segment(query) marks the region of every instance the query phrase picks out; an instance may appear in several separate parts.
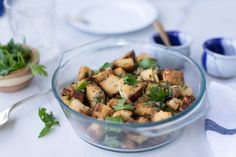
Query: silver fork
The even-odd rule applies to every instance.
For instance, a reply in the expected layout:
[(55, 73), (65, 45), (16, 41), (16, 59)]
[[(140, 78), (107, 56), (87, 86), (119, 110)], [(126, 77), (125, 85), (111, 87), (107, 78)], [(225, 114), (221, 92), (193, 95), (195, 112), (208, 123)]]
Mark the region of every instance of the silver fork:
[(9, 116), (11, 112), (14, 108), (23, 104), (31, 100), (32, 100), (37, 97), (42, 96), (51, 92), (51, 89), (50, 89), (43, 91), (32, 95), (26, 98), (25, 98), (18, 102), (12, 105), (4, 110), (0, 112), (0, 127), (7, 123), (9, 119)]

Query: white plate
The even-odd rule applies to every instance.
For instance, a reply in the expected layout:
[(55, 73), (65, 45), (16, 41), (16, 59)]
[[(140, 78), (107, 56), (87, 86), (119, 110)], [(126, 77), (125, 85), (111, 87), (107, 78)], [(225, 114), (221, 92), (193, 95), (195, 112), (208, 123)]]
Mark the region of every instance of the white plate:
[(135, 0), (117, 0), (113, 1), (101, 0), (98, 2), (90, 3), (82, 6), (71, 11), (67, 19), (68, 19), (69, 24), (83, 31), (91, 33), (100, 34), (120, 34), (127, 33), (139, 30), (144, 28), (148, 26), (158, 18), (159, 12), (157, 8), (151, 3), (147, 1)]

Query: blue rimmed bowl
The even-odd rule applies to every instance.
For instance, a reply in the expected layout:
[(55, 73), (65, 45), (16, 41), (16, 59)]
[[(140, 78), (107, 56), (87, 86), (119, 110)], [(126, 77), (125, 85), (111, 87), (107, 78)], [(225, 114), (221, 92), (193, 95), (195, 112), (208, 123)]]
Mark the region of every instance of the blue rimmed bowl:
[(203, 45), (204, 53), (203, 51), (202, 60), (202, 65), (205, 71), (209, 74), (216, 77), (225, 78), (229, 78), (235, 76), (236, 76), (236, 41), (231, 39), (225, 38), (214, 38), (206, 41)]
[[(152, 44), (139, 43), (120, 39), (107, 39), (87, 44), (83, 46), (72, 49), (64, 53), (59, 65), (53, 76), (52, 83), (53, 94), (64, 112), (75, 132), (80, 138), (89, 143), (100, 148), (113, 151), (124, 152), (136, 152), (145, 151), (157, 148), (167, 144), (174, 140), (182, 133), (184, 128), (192, 124), (196, 120), (205, 115), (208, 109), (208, 106), (206, 102), (206, 81), (203, 73), (197, 64), (189, 58), (171, 49), (165, 48)], [(65, 104), (63, 102), (60, 95), (60, 92), (62, 88), (68, 85), (75, 80), (80, 66), (86, 65), (94, 69), (96, 69), (105, 62), (109, 62), (118, 58), (133, 49), (138, 54), (145, 52), (158, 59), (162, 57), (165, 58), (175, 58), (183, 60), (183, 65), (180, 70), (184, 71), (185, 78), (185, 82), (192, 87), (196, 99), (193, 104), (184, 111), (179, 113), (168, 119), (162, 121), (142, 124), (132, 123), (116, 123), (98, 120), (84, 115), (73, 110)], [(166, 66), (166, 59), (159, 62), (160, 68), (168, 68), (179, 69), (174, 64)], [(137, 140), (134, 147), (127, 137), (132, 136)]]

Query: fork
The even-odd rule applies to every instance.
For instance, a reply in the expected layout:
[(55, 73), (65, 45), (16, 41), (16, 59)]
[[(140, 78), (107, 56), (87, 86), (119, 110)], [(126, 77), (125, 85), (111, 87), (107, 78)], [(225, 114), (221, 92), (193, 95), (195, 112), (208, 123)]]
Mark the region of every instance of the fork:
[(53, 90), (49, 89), (44, 91), (43, 91), (32, 95), (28, 97), (23, 99), (7, 108), (4, 110), (0, 112), (0, 127), (7, 123), (8, 122), (11, 111), (18, 106), (19, 106), (31, 100), (40, 96), (42, 96), (51, 92)]

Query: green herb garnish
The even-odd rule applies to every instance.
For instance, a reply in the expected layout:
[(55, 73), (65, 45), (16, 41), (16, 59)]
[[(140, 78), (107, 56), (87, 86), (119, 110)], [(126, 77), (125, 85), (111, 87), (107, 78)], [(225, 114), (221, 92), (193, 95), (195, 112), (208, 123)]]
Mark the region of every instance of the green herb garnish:
[(121, 100), (120, 98), (117, 104), (113, 106), (113, 109), (117, 111), (120, 110), (133, 110), (134, 108), (134, 106), (130, 104), (125, 104), (125, 100), (123, 97)]
[(30, 66), (29, 66), (33, 75), (48, 76), (48, 74), (46, 70), (44, 69), (47, 68), (43, 65), (34, 64), (30, 64)]
[(1, 45), (0, 43), (0, 76), (4, 76), (9, 74), (10, 72), (18, 70), (25, 67), (29, 64), (29, 66), (31, 70), (34, 75), (42, 75), (47, 76), (47, 72), (43, 69), (46, 67), (42, 65), (38, 65), (30, 64), (32, 61), (31, 54), (31, 50), (21, 44), (15, 43), (12, 38), (8, 43), (7, 45)]
[(108, 68), (113, 66), (113, 64), (108, 62), (104, 63), (98, 70), (94, 70), (95, 73), (99, 73), (99, 72), (104, 70)]
[(112, 147), (116, 148), (120, 146), (121, 145), (120, 141), (117, 140), (117, 137), (110, 136), (106, 135), (103, 142), (104, 144), (109, 146)]
[(84, 81), (80, 83), (80, 82), (76, 84), (76, 88), (75, 86), (76, 90), (75, 88), (76, 91), (84, 92), (87, 86), (90, 82), (91, 81), (85, 80)]
[(145, 69), (152, 68), (156, 68), (157, 66), (157, 60), (153, 58), (147, 58), (143, 60), (138, 63), (139, 66)]
[(53, 126), (55, 125), (60, 126), (59, 122), (54, 116), (52, 112), (50, 112), (50, 114), (46, 112), (46, 109), (44, 108), (39, 108), (38, 113), (38, 114), (40, 118), (44, 123), (44, 127), (41, 131), (38, 137), (40, 138), (48, 134)]
[(105, 120), (108, 121), (115, 122), (122, 123), (123, 121), (122, 117), (118, 116), (119, 117), (106, 117)]
[(136, 76), (132, 74), (127, 74), (124, 78), (124, 82), (127, 84), (132, 85), (136, 85), (138, 82)]
[(154, 87), (152, 87), (149, 92), (150, 92), (148, 95), (151, 101), (160, 102), (164, 103), (165, 100), (171, 97), (171, 92), (163, 88), (156, 86)]

